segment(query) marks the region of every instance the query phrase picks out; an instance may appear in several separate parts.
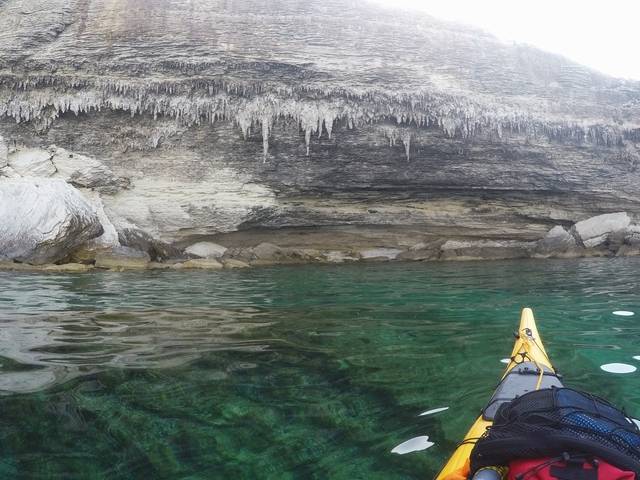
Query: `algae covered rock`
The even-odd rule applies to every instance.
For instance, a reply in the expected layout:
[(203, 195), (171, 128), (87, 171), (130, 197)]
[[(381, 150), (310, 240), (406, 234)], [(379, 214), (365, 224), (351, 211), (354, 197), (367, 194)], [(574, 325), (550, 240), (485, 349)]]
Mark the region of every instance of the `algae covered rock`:
[(250, 264), (234, 259), (228, 259), (223, 261), (224, 270), (225, 269), (243, 269), (250, 268)]
[(223, 270), (223, 264), (213, 259), (204, 259), (195, 259), (189, 260), (181, 264), (185, 268), (191, 269), (212, 270)]
[(99, 252), (96, 256), (95, 261), (95, 268), (118, 270), (139, 269), (146, 269), (149, 265), (151, 258), (147, 253), (127, 247), (120, 246)]

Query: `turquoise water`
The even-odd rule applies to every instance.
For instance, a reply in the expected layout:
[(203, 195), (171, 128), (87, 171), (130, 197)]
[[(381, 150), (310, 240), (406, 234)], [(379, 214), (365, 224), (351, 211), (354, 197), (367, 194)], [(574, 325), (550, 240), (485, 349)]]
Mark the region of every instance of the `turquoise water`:
[[(631, 415), (640, 415), (640, 372), (619, 376), (599, 370), (602, 363), (621, 362), (640, 366), (632, 357), (640, 354), (640, 260), (627, 258), (556, 261), (284, 267), (235, 272), (173, 272), (58, 274), (0, 273), (0, 478), (183, 479), (396, 479), (433, 477), (491, 393), (504, 365), (498, 361), (509, 354), (521, 307), (533, 306), (548, 351), (570, 386), (585, 388), (625, 406)], [(401, 456), (390, 452), (398, 443), (427, 434), (434, 447)], [(612, 315), (612, 310), (637, 310), (638, 316), (625, 318)], [(420, 418), (421, 411), (448, 406), (449, 410)]]

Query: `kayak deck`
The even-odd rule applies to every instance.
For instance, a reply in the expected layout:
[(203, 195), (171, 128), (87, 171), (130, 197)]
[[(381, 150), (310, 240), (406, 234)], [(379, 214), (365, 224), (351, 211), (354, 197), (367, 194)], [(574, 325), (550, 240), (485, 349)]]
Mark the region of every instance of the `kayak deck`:
[(436, 480), (445, 480), (448, 476), (464, 469), (469, 459), (475, 443), (485, 432), (487, 428), (492, 425), (494, 416), (499, 406), (529, 391), (556, 386), (561, 387), (562, 385), (550, 360), (540, 338), (532, 311), (529, 307), (522, 310), (519, 328), (509, 363), (499, 385), (489, 402), (436, 478)]

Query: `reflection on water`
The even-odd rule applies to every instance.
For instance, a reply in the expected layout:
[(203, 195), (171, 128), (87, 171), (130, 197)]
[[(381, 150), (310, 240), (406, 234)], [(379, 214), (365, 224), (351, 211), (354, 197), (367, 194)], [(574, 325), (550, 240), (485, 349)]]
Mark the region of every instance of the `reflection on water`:
[[(70, 275), (0, 272), (0, 478), (266, 478), (399, 479), (432, 477), (474, 419), (505, 366), (499, 361), (509, 354), (521, 306), (533, 306), (548, 350), (568, 385), (584, 388), (624, 405), (631, 416), (640, 416), (640, 373), (612, 374), (599, 367), (608, 364), (640, 365), (637, 342), (640, 326), (635, 317), (611, 313), (639, 311), (639, 259), (594, 259), (569, 261), (321, 266), (290, 267), (233, 272), (189, 272), (99, 273)], [(411, 455), (391, 454), (396, 447)]]
[[(268, 346), (257, 341), (237, 339), (238, 335), (248, 330), (269, 325), (258, 309), (245, 307), (234, 310), (214, 309), (191, 310), (187, 312), (146, 310), (124, 313), (73, 312), (41, 315), (0, 317), (0, 356), (9, 361), (0, 367), (0, 392), (24, 393), (40, 390), (83, 374), (96, 373), (107, 368), (148, 369), (177, 367), (200, 357), (205, 353), (220, 350), (240, 350), (248, 352), (259, 352)], [(11, 371), (17, 364), (19, 370)]]

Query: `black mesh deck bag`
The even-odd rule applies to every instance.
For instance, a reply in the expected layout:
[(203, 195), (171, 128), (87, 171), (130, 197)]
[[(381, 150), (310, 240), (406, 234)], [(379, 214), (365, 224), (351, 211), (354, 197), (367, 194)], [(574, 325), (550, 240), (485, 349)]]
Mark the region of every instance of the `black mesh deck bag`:
[(634, 472), (640, 479), (640, 429), (624, 413), (603, 399), (568, 388), (549, 388), (530, 392), (502, 405), (496, 413), (494, 423), (477, 442), (471, 454), (471, 473), (485, 466), (507, 465), (514, 459), (552, 457), (565, 453), (598, 457), (621, 469)]

